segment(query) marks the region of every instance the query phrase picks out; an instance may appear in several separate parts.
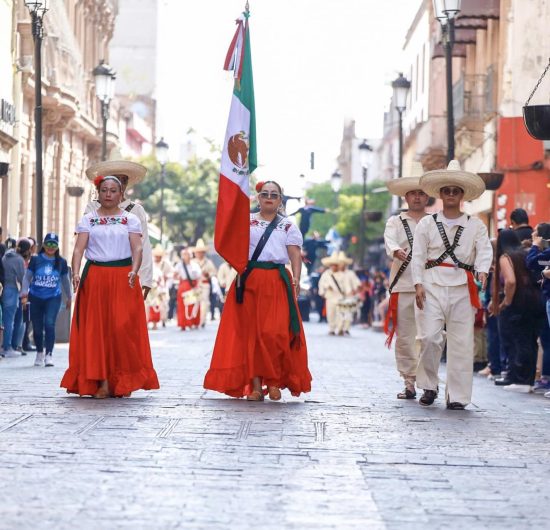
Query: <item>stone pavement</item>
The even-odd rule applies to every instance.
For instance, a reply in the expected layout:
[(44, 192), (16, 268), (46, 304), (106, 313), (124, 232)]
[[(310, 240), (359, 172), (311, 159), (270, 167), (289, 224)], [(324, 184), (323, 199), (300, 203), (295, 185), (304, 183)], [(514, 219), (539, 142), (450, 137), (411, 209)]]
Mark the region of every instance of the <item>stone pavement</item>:
[(540, 396), (509, 394), (476, 376), (473, 405), (465, 412), (446, 411), (441, 399), (430, 409), (394, 399), (400, 385), (390, 352), (384, 348), (382, 334), (354, 328), (352, 338), (327, 337), (325, 325), (306, 324), (314, 386), (312, 393), (298, 400), (284, 393), (284, 402), (249, 403), (202, 390), (202, 382), (217, 328), (212, 322), (205, 330), (182, 333), (172, 327), (151, 333), (154, 358), (162, 389), (155, 392), (137, 392), (131, 399), (97, 400), (67, 396), (58, 386), (66, 364), (67, 345), (57, 348), (55, 368), (32, 368), (33, 356), (0, 361), (0, 529), (249, 529), (404, 529), (417, 527), (462, 529), (503, 528), (524, 529), (544, 521), (550, 498), (550, 401)]

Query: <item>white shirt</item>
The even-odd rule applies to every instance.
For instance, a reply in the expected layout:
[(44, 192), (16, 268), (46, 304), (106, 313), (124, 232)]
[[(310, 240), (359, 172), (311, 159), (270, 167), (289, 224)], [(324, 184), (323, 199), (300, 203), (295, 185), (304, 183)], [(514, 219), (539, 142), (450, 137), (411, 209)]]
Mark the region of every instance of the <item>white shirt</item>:
[[(386, 252), (389, 257), (393, 259), (390, 273), (389, 284), (391, 285), (398, 271), (404, 262), (394, 257), (394, 251), (401, 249), (410, 252), (410, 246), (401, 218), (406, 220), (414, 237), (417, 224), (416, 220), (410, 216), (406, 211), (399, 215), (391, 216), (387, 221), (384, 233), (384, 237)], [(392, 292), (414, 292), (415, 290), (412, 278), (412, 271), (411, 262), (407, 267), (392, 290)]]
[[(192, 260), (189, 264), (185, 265), (189, 274), (190, 280), (197, 280), (201, 277), (202, 273), (201, 269), (198, 263)], [(184, 267), (182, 262), (179, 262), (176, 266), (176, 273), (181, 280), (188, 280)]]
[[(434, 267), (430, 269), (425, 269), (425, 265), (428, 260), (437, 260), (446, 250), (441, 236), (432, 215), (428, 215), (419, 221), (414, 235), (413, 258), (411, 263), (413, 284), (431, 283), (443, 286), (456, 286), (468, 283), (465, 270), (453, 267)], [(449, 227), (444, 217), (438, 213), (437, 220), (442, 222), (451, 246), (459, 226), (465, 226), (454, 254), (460, 262), (474, 266), (475, 272), (481, 272), (488, 273), (493, 259), (493, 251), (488, 236), (487, 229), (480, 219), (476, 217), (467, 217), (465, 213), (459, 218), (459, 225), (452, 219), (454, 226)], [(448, 256), (443, 262), (454, 265), (453, 260)]]
[[(297, 227), (287, 218), (283, 218), (276, 226), (258, 258), (258, 261), (267, 261), (285, 265), (289, 263), (289, 259), (287, 246), (292, 245), (301, 247), (303, 243), (302, 235)], [(258, 218), (253, 214), (250, 215), (250, 233), (249, 258), (250, 260), (259, 241), (269, 224), (269, 222)]]
[[(143, 251), (142, 262), (138, 273), (142, 287), (152, 287), (153, 271), (152, 249), (148, 233), (148, 217), (142, 205), (138, 203), (133, 203), (134, 205), (131, 210), (131, 213), (137, 216), (141, 223), (141, 232), (143, 236), (142, 244), (143, 246)], [(95, 212), (101, 206), (99, 202), (95, 200), (87, 204), (84, 214)], [(124, 210), (133, 202), (129, 199), (125, 199), (119, 206)]]
[(76, 227), (76, 233), (89, 233), (89, 238), (85, 254), (86, 258), (90, 260), (102, 262), (115, 261), (129, 258), (132, 254), (131, 250), (129, 234), (132, 233), (142, 234), (141, 224), (139, 219), (134, 214), (126, 212), (120, 215), (106, 216), (99, 216), (93, 212), (84, 215)]
[(349, 292), (348, 282), (343, 271), (338, 271), (334, 272), (330, 269), (328, 269), (321, 274), (318, 286), (319, 290), (319, 295), (328, 300), (338, 300), (344, 298)]

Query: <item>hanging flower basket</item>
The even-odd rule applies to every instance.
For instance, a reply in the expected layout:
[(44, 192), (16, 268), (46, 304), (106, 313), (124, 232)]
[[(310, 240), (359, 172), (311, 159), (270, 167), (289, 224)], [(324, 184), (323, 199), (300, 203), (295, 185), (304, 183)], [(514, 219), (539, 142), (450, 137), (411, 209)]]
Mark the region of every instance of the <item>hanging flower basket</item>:
[(499, 189), (502, 184), (504, 177), (504, 173), (499, 173), (492, 172), (488, 173), (477, 173), (483, 180), (485, 184), (487, 190), (491, 190), (493, 191)]
[(84, 191), (84, 187), (78, 186), (68, 186), (67, 189), (67, 193), (72, 197), (79, 197), (83, 195)]
[(530, 95), (523, 109), (524, 124), (529, 134), (534, 138), (538, 140), (550, 140), (550, 105), (528, 105), (537, 89), (550, 68), (550, 59), (544, 71)]

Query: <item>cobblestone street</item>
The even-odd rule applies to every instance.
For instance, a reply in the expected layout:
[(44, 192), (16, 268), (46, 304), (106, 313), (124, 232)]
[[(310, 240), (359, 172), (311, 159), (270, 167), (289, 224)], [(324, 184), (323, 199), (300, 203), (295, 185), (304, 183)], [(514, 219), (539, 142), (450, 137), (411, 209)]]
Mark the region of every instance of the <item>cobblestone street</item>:
[(430, 409), (394, 399), (401, 386), (382, 334), (353, 328), (352, 338), (327, 337), (325, 325), (307, 324), (314, 392), (299, 400), (285, 393), (283, 402), (250, 403), (203, 391), (202, 384), (216, 330), (214, 323), (202, 331), (181, 333), (173, 327), (150, 333), (161, 391), (136, 393), (131, 399), (95, 400), (68, 396), (58, 386), (66, 364), (66, 344), (56, 350), (54, 368), (32, 368), (33, 355), (1, 361), (0, 433), (1, 529), (121, 529), (242, 529), (399, 529), (423, 526), (431, 528), (529, 528), (539, 522), (549, 501), (550, 401), (541, 396), (509, 394), (476, 375), (473, 404), (464, 412), (446, 411), (441, 398)]

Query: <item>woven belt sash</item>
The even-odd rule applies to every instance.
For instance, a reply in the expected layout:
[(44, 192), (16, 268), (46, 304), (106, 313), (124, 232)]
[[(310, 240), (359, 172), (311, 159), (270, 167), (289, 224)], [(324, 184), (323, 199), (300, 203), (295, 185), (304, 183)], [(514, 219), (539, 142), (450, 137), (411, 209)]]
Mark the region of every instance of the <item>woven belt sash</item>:
[[(467, 282), (470, 299), (471, 304), (475, 309), (480, 309), (481, 307), (478, 290), (475, 281), (474, 276), (472, 270), (464, 269), (467, 276)], [(453, 265), (448, 263), (442, 263), (436, 266), (444, 267), (455, 268), (458, 268)]]
[(110, 267), (124, 267), (132, 265), (132, 257), (125, 259), (105, 262), (101, 262), (88, 259), (83, 269), (78, 289), (75, 306), (76, 323), (78, 327), (79, 321), (79, 317), (80, 293), (91, 266)]
[(292, 290), (292, 286), (288, 272), (284, 265), (272, 262), (250, 261), (248, 264), (248, 269), (278, 270), (281, 278), (285, 284), (289, 306), (290, 326), (291, 330), (294, 335), (298, 335), (300, 332), (300, 325), (296, 305), (294, 301), (294, 296)]

